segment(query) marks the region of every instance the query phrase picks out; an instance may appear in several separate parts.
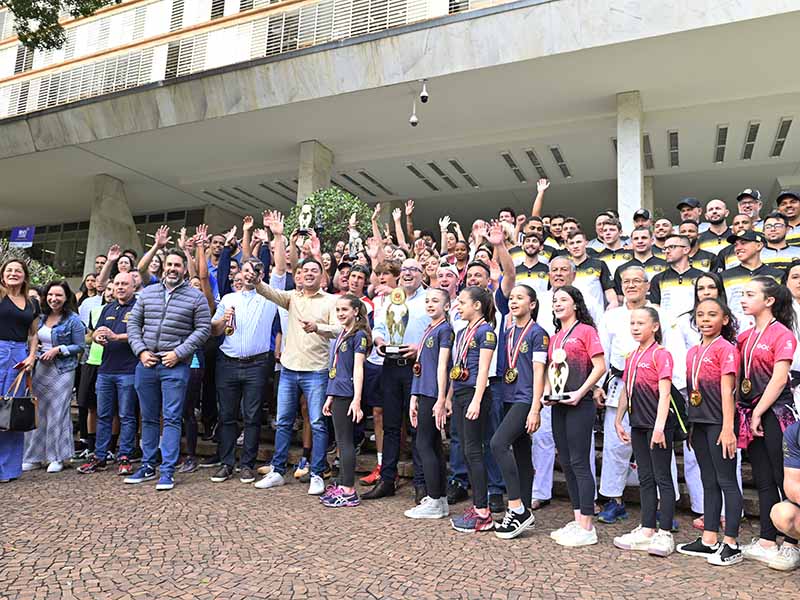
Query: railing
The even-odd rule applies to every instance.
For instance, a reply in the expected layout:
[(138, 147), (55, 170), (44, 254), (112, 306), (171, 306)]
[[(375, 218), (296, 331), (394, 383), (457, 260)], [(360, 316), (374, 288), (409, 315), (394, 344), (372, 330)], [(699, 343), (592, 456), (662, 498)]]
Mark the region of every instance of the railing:
[[(443, 15), (505, 3), (512, 0), (271, 0), (223, 0), (176, 0), (143, 0), (102, 17), (77, 22), (67, 30), (67, 44), (58, 51), (34, 52), (31, 57), (18, 45), (0, 49), (0, 119), (31, 112), (210, 69), (384, 30)], [(199, 15), (211, 15), (216, 10), (215, 18), (202, 19)]]

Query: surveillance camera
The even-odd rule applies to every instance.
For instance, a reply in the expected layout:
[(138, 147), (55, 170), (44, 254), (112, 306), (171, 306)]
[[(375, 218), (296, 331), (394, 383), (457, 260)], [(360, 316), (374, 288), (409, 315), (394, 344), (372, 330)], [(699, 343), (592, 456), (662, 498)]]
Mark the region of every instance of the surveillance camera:
[(417, 118), (416, 114), (412, 114), (409, 120), (409, 124), (413, 127), (415, 127), (418, 125), (419, 121), (418, 116)]
[(423, 80), (423, 86), (419, 96), (421, 102), (423, 103), (427, 103), (429, 99), (429, 94), (427, 90), (426, 84)]

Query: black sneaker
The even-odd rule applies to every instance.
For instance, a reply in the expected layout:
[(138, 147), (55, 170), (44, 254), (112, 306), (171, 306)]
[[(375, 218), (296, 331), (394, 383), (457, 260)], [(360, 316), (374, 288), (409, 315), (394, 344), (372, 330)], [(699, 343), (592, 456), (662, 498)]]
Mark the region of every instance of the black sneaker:
[(222, 465), (215, 474), (211, 476), (210, 480), (215, 483), (221, 483), (229, 479), (233, 476), (234, 471), (232, 466), (228, 465)]
[(218, 427), (218, 422), (215, 422), (211, 427), (204, 431), (203, 435), (201, 437), (202, 440), (207, 441), (212, 440), (214, 437)]
[(506, 512), (506, 505), (502, 494), (490, 494), (488, 500), (489, 507), (491, 512), (497, 514)]
[(702, 538), (698, 537), (696, 540), (690, 543), (677, 545), (676, 549), (678, 553), (686, 555), (707, 558), (717, 553), (720, 549), (720, 544), (718, 543), (712, 546), (708, 546), (702, 542)]
[(251, 468), (246, 466), (242, 466), (240, 471), (239, 478), (240, 482), (246, 484), (255, 482), (256, 478), (255, 472)]
[(741, 549), (737, 546), (737, 548), (733, 548), (726, 543), (722, 543), (718, 551), (707, 558), (707, 562), (712, 565), (721, 566), (731, 566), (742, 562), (743, 556)]
[(448, 504), (453, 505), (466, 500), (469, 496), (467, 489), (457, 480), (453, 480), (448, 484), (447, 495)]
[(522, 533), (525, 529), (534, 527), (535, 521), (535, 517), (533, 513), (526, 508), (523, 513), (518, 514), (508, 508), (501, 524), (495, 523), (495, 534), (498, 538), (505, 539), (511, 539), (516, 537)]
[(137, 462), (141, 462), (143, 455), (141, 448), (139, 446), (135, 446), (131, 453), (129, 454), (128, 459), (133, 463)]
[(214, 468), (218, 467), (222, 464), (220, 460), (219, 456), (215, 455), (213, 456), (204, 458), (198, 463), (199, 468)]
[(98, 471), (106, 470), (107, 466), (106, 460), (100, 460), (93, 456), (92, 456), (90, 460), (77, 468), (77, 471), (82, 474), (87, 474), (94, 473)]

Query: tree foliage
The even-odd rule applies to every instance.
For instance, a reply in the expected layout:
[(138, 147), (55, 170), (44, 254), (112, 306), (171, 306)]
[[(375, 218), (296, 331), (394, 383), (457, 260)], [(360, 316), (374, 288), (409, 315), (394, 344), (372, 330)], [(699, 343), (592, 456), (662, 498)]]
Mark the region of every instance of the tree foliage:
[[(320, 238), (323, 251), (331, 251), (339, 240), (348, 241), (348, 222), (352, 213), (356, 214), (357, 228), (363, 240), (371, 236), (371, 222), (372, 210), (365, 202), (335, 186), (317, 191), (304, 202), (310, 203), (314, 209), (315, 219), (312, 225)], [(297, 229), (301, 204), (293, 207), (286, 221), (286, 229), (287, 233)]]
[(61, 48), (66, 40), (66, 35), (59, 21), (60, 13), (65, 12), (74, 18), (91, 16), (99, 9), (112, 4), (118, 4), (123, 0), (0, 0), (0, 7), (7, 7), (15, 17), (14, 26), (15, 32), (23, 45), (31, 49), (39, 49), (43, 50)]
[(51, 267), (33, 259), (22, 248), (10, 248), (9, 243), (7, 239), (0, 239), (0, 265), (11, 259), (18, 259), (23, 261), (27, 264), (29, 271), (31, 284), (37, 286), (43, 286), (52, 281), (57, 281), (65, 278)]

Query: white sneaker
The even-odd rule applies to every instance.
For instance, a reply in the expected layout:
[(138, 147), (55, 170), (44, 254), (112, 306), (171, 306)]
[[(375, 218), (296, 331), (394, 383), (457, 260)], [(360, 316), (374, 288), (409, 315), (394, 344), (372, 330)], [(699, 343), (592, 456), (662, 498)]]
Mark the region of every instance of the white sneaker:
[(573, 528), (578, 526), (578, 523), (576, 521), (572, 521), (560, 528), (551, 532), (550, 535), (551, 539), (558, 541), (558, 539), (569, 531)]
[(435, 500), (427, 496), (422, 499), (420, 504), (404, 512), (405, 516), (412, 519), (437, 519), (446, 517), (449, 513), (449, 509), (444, 509), (448, 512), (443, 512), (442, 507), (441, 499)]
[(41, 468), (41, 464), (39, 463), (23, 463), (22, 466), (22, 470), (23, 472), (27, 472), (39, 469)]
[(645, 534), (642, 526), (638, 526), (631, 532), (618, 537), (615, 537), (613, 541), (614, 546), (623, 550), (648, 551), (654, 536), (648, 536)]
[(563, 546), (572, 547), (579, 547), (597, 544), (598, 540), (595, 528), (593, 526), (591, 530), (587, 530), (577, 524), (556, 539), (557, 543)]
[(660, 530), (655, 533), (652, 539), (648, 550), (649, 554), (656, 556), (665, 557), (671, 555), (675, 550), (675, 545), (673, 537), (671, 533), (667, 531)]
[(271, 471), (260, 480), (254, 483), (254, 487), (261, 489), (266, 489), (281, 486), (285, 484), (285, 480), (281, 474), (275, 471)]
[(780, 548), (777, 554), (773, 559), (769, 561), (768, 566), (774, 569), (784, 571), (789, 571), (797, 569), (800, 565), (800, 548), (784, 543)]
[(443, 518), (448, 517), (450, 513), (449, 510), (449, 504), (446, 495), (442, 495), (439, 500), (440, 510)]
[(320, 476), (312, 473), (308, 490), (308, 495), (313, 495), (318, 496), (322, 495), (325, 491), (324, 479)]
[(54, 461), (50, 462), (47, 468), (47, 473), (57, 473), (63, 471), (63, 463), (60, 461)]
[(761, 545), (759, 542), (758, 538), (753, 538), (750, 544), (745, 545), (741, 547), (742, 553), (745, 559), (758, 561), (763, 563), (768, 564), (775, 558), (778, 556), (779, 550), (777, 545), (774, 545), (768, 548)]

